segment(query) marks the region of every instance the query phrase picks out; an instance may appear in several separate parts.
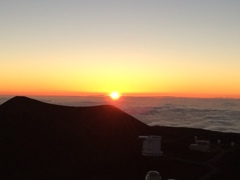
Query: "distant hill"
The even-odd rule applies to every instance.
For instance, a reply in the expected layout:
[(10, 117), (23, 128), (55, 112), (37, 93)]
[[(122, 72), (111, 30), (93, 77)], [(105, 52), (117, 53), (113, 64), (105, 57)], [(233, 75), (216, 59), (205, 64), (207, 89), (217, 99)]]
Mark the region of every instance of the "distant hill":
[(21, 179), (32, 179), (48, 177), (61, 178), (77, 177), (86, 176), (84, 173), (89, 174), (89, 172), (97, 174), (106, 173), (101, 171), (116, 171), (114, 168), (124, 168), (125, 163), (129, 163), (129, 158), (136, 158), (141, 155), (141, 143), (138, 139), (139, 135), (145, 134), (149, 131), (149, 127), (116, 107), (108, 105), (89, 107), (68, 107), (49, 104), (45, 103), (25, 97), (14, 97), (0, 106), (0, 120), (1, 164), (3, 171), (0, 176), (7, 177), (9, 176), (13, 178), (22, 177)]
[[(238, 142), (240, 135), (229, 133), (228, 134), (196, 129), (163, 127), (150, 127), (114, 106), (109, 105), (105, 105), (89, 107), (71, 107), (49, 104), (25, 97), (18, 96), (11, 99), (0, 106), (0, 179), (90, 179), (99, 180), (104, 179), (115, 180), (126, 179), (124, 180), (144, 179), (145, 174), (153, 168), (160, 171), (163, 177), (176, 177), (184, 179), (194, 179), (208, 170), (208, 168), (197, 165), (176, 162), (168, 159), (173, 157), (182, 158), (189, 158), (188, 145), (193, 142), (195, 135), (207, 138), (214, 142), (220, 137), (225, 144), (231, 141)], [(163, 136), (162, 148), (164, 152), (164, 157), (156, 160), (149, 158), (142, 157), (141, 152), (142, 141), (137, 137), (141, 135), (152, 135), (150, 134)], [(200, 155), (200, 158), (206, 159), (213, 155)], [(236, 155), (232, 158), (236, 160)], [(220, 168), (224, 168), (228, 165), (226, 165)]]

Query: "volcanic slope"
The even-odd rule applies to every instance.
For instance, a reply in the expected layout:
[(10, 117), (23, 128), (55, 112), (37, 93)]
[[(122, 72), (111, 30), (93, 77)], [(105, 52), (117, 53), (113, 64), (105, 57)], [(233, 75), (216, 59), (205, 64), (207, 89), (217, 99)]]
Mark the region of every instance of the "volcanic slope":
[[(45, 103), (25, 97), (14, 97), (0, 106), (0, 136), (1, 146), (0, 151), (1, 179), (7, 178), (12, 179), (37, 179), (54, 178), (69, 179), (89, 177), (96, 178), (93, 174), (100, 176), (106, 173), (109, 179), (111, 175), (124, 174), (124, 171), (134, 171), (134, 167), (130, 170), (125, 165), (136, 166), (137, 159), (141, 156), (141, 141), (137, 140), (139, 135), (147, 134), (150, 128), (148, 126), (122, 111), (114, 106), (106, 105), (90, 107), (69, 107)], [(91, 172), (91, 177), (88, 172)]]
[[(239, 175), (240, 159), (239, 153), (240, 151), (240, 135), (232, 133), (222, 133), (199, 129), (172, 127), (150, 127), (122, 111), (114, 106), (106, 105), (90, 107), (71, 107), (49, 104), (25, 97), (14, 97), (0, 106), (0, 179), (76, 179), (99, 180), (133, 180), (143, 179), (149, 170), (155, 170), (159, 171), (163, 179), (175, 178), (188, 180), (197, 179), (206, 175), (213, 170), (209, 167), (213, 167), (219, 169), (218, 173), (212, 174), (212, 179), (238, 179)], [(141, 156), (142, 142), (138, 137), (141, 135), (162, 135), (162, 144), (163, 156), (158, 158), (145, 157)], [(210, 140), (212, 145), (221, 151), (213, 151), (209, 153), (189, 152), (189, 144), (194, 143), (194, 136)], [(237, 142), (235, 147), (230, 146), (230, 142)], [(222, 140), (220, 148), (217, 144), (218, 139)], [(222, 154), (225, 156), (218, 156)]]

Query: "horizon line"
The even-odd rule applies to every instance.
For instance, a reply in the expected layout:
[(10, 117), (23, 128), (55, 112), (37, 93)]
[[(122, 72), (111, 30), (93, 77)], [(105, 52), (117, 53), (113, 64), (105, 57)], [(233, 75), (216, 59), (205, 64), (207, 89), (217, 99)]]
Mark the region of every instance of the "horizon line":
[[(121, 97), (152, 97), (167, 98), (165, 97), (174, 98), (188, 98), (207, 99), (216, 99), (220, 98), (227, 99), (240, 99), (240, 95), (223, 95), (203, 94), (195, 94), (171, 93), (120, 93), (121, 95)], [(101, 97), (108, 97), (109, 95), (109, 93), (97, 92), (90, 92), (86, 93), (84, 92), (82, 93), (45, 93), (8, 93), (0, 93), (0, 96), (10, 97), (9, 96), (15, 97), (17, 96), (36, 97), (81, 97), (86, 97), (90, 96)]]

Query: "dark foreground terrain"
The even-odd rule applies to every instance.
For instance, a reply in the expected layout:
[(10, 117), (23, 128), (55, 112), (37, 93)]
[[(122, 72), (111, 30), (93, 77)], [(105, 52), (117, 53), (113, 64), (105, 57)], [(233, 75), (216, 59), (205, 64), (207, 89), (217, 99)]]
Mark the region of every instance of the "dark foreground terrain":
[[(197, 129), (162, 127), (150, 127), (142, 123), (114, 106), (107, 105), (91, 107), (68, 107), (49, 104), (24, 97), (15, 97), (0, 106), (0, 179), (77, 179), (108, 180), (143, 180), (147, 172), (152, 169), (159, 171), (163, 179), (173, 178), (186, 180), (189, 179), (240, 179), (240, 152), (239, 148), (240, 138), (240, 134), (225, 133), (215, 132)], [(163, 156), (158, 158), (143, 157), (141, 154), (142, 141), (137, 137), (141, 135), (162, 135), (162, 144)], [(189, 152), (189, 144), (194, 143), (194, 136), (210, 140), (213, 147), (212, 153)], [(221, 139), (221, 145), (217, 145), (217, 139)], [(236, 143), (235, 147), (230, 146), (231, 141)]]

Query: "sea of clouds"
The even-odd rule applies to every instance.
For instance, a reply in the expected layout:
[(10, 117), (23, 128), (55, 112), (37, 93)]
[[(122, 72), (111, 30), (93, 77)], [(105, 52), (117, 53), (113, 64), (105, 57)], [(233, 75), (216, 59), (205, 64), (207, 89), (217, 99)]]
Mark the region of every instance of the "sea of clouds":
[[(45, 102), (55, 104), (71, 106), (93, 106), (106, 104), (110, 104), (116, 106), (139, 120), (151, 126), (159, 125), (160, 126), (187, 127), (199, 128), (223, 132), (229, 132), (240, 133), (240, 99), (236, 99), (214, 98), (210, 99), (188, 98), (162, 97), (122, 97), (116, 101), (111, 100), (109, 97), (103, 96), (87, 96), (65, 97), (30, 97)], [(6, 101), (12, 97), (0, 97), (0, 105)]]

